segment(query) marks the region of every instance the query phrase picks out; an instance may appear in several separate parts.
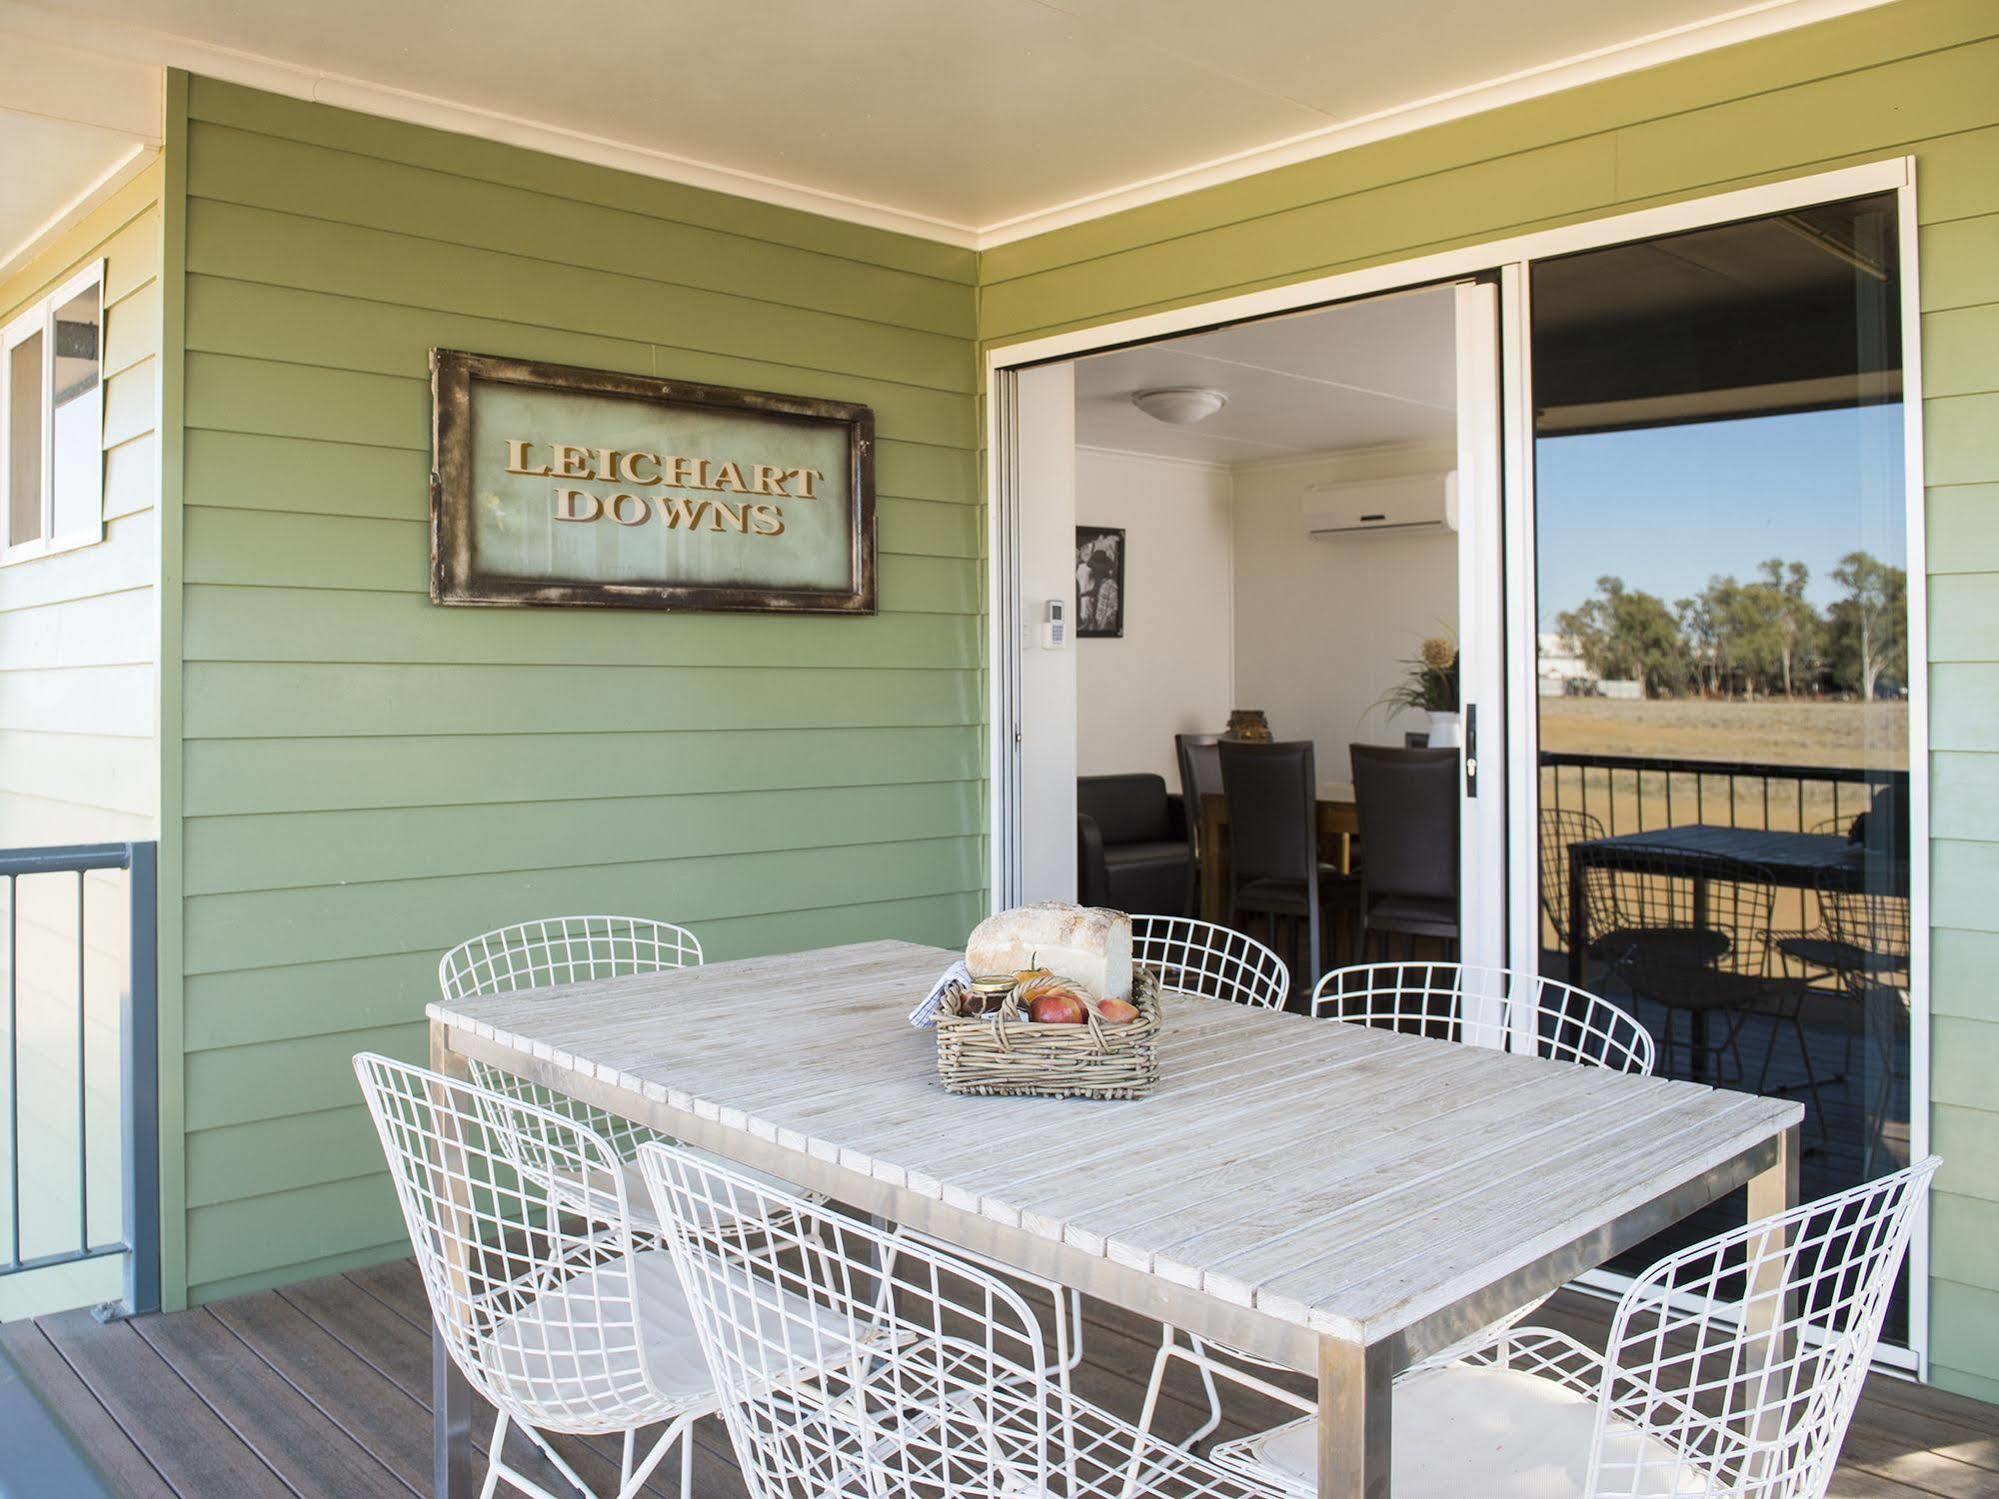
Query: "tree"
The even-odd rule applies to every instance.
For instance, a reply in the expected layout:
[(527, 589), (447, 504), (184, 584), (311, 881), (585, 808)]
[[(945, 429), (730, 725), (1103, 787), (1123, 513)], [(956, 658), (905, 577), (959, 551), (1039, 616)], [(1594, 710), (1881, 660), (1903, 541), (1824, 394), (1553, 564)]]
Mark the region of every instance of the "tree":
[(1817, 654), (1823, 629), (1819, 613), (1804, 596), (1810, 573), (1804, 565), (1795, 561), (1787, 564), (1773, 558), (1763, 564), (1764, 586), (1772, 590), (1774, 615), (1782, 665), (1784, 690), (1787, 696), (1795, 695), (1796, 682), (1804, 667)]
[(1742, 687), (1753, 690), (1760, 658), (1759, 624), (1739, 582), (1732, 576), (1713, 576), (1701, 597), (1702, 611), (1712, 635), (1714, 672), (1719, 688), (1732, 697), (1737, 691), (1739, 673)]
[(1679, 614), (1690, 652), (1707, 667), (1709, 685), (1767, 695), (1779, 691), (1793, 696), (1809, 661), (1814, 658), (1823, 629), (1819, 616), (1804, 594), (1810, 575), (1804, 564), (1772, 558), (1760, 564), (1758, 577), (1745, 585), (1730, 575), (1713, 577), (1698, 600), (1683, 601)]
[(1857, 690), (1863, 700), (1872, 701), (1883, 676), (1902, 682), (1907, 674), (1906, 573), (1864, 552), (1858, 551), (1847, 554), (1829, 576), (1847, 593), (1828, 609), (1828, 646), (1836, 680)]
[(1708, 594), (1680, 599), (1674, 606), (1692, 675), (1703, 694), (1711, 695), (1719, 690), (1722, 667), (1721, 649), (1723, 644), (1720, 626)]
[(1607, 576), (1598, 579), (1598, 596), (1556, 617), (1559, 631), (1575, 640), (1584, 660), (1599, 678), (1638, 680), (1648, 697), (1678, 690), (1690, 679), (1689, 662), (1678, 621), (1665, 603), (1654, 594), (1628, 589), (1620, 578)]
[(1737, 590), (1737, 628), (1741, 636), (1740, 655), (1756, 671), (1766, 692), (1780, 684), (1785, 696), (1793, 696), (1804, 662), (1816, 646), (1820, 630), (1819, 615), (1804, 595), (1810, 571), (1802, 564), (1773, 558), (1761, 563), (1759, 578)]

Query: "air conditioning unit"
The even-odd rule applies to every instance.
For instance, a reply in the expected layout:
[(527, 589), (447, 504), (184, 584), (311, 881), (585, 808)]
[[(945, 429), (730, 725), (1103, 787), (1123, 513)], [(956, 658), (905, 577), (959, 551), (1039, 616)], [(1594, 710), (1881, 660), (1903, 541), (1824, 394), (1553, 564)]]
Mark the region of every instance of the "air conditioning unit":
[(1388, 479), (1308, 485), (1303, 494), (1301, 511), (1310, 537), (1329, 540), (1372, 534), (1409, 535), (1454, 532), (1458, 525), (1456, 472), (1452, 471)]

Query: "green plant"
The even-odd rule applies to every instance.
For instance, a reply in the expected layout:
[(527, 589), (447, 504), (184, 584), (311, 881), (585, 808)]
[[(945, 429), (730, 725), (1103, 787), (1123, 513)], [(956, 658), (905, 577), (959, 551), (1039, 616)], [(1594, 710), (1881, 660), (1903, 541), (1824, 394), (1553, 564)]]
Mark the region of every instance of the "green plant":
[(1445, 636), (1423, 639), (1418, 657), (1404, 663), (1409, 669), (1403, 680), (1385, 694), (1376, 705), (1394, 711), (1457, 712), (1459, 707), (1458, 684), (1459, 651), (1455, 643)]

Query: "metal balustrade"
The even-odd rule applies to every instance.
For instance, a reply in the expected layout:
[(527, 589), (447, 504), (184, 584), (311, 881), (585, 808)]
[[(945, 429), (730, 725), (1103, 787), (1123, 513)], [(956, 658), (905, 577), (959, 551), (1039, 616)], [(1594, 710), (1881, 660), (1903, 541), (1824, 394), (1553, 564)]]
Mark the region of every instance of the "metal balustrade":
[(1538, 756), (1542, 774), (1541, 803), (1544, 808), (1581, 812), (1597, 818), (1610, 836), (1690, 823), (1790, 831), (1845, 831), (1881, 788), (1893, 786), (1907, 797), (1907, 770), (1656, 757), (1545, 750)]
[[(137, 842), (0, 850), (0, 876), (6, 880), (6, 1103), (8, 1121), (5, 1189), (10, 1209), (6, 1239), (0, 1243), (0, 1279), (121, 1255), (126, 1258), (123, 1301), (97, 1307), (100, 1320), (160, 1309), (156, 844)], [(33, 1203), (59, 1217), (66, 1207), (74, 1211), (75, 1240), (61, 1248), (26, 1254), (22, 1158), (70, 1121), (23, 1109), (23, 1025), (27, 1018), (22, 945), (22, 881), (67, 876), (75, 880), (74, 1025), (75, 1107), (74, 1191), (53, 1203)], [(92, 872), (125, 870), (129, 924), (118, 1028), (120, 1221), (115, 1235), (95, 1235), (91, 1209), (91, 1187), (107, 1167), (89, 1128), (92, 1067), (104, 1064), (91, 1053), (88, 994), (91, 933), (88, 892)], [(33, 1018), (45, 1022), (51, 1018), (49, 1007)]]

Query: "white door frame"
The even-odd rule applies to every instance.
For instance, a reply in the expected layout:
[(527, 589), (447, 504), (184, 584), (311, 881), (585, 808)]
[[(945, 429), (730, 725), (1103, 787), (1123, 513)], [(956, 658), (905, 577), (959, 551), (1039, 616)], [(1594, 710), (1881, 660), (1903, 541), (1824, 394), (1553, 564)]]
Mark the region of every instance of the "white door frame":
[(1505, 492), (1503, 486), (1500, 286), (1489, 277), (1455, 284), (1458, 538), (1458, 640), (1464, 794), (1460, 802), (1460, 959), (1473, 967), (1506, 965), (1511, 870), (1506, 865), (1509, 771), (1508, 629), (1504, 609)]
[[(1896, 192), (1899, 203), (1910, 679), (1909, 738), (1911, 838), (1924, 855), (1911, 860), (1911, 1151), (1919, 1159), (1930, 1149), (1930, 810), (1926, 531), (1915, 158), (1903, 156), (1643, 209), (1126, 319), (990, 347), (985, 356), (990, 607), (1003, 619), (1011, 576), (1002, 552), (1014, 544), (1018, 508), (1012, 480), (1020, 461), (1012, 405), (1005, 397), (1013, 370), (1208, 328), (1496, 272), (1501, 278), (1501, 359), (1505, 388), (1503, 546), (1512, 579), (1532, 577), (1532, 438), (1526, 266), (1535, 260), (1883, 192)], [(1018, 620), (1009, 628), (989, 627), (991, 833), (989, 881), (998, 898), (1016, 877), (1017, 839), (1001, 831), (1018, 816), (1018, 802), (1006, 796), (1019, 703), (1008, 701), (1005, 681), (1017, 667)], [(1533, 827), (1538, 787), (1535, 716), (1521, 695), (1534, 687), (1532, 603), (1518, 583), (1508, 587), (1507, 633), (1513, 678), (1503, 732), (1506, 757), (1523, 771), (1507, 781), (1507, 818), (1513, 828)], [(1899, 1359), (1927, 1378), (1930, 1238), (1927, 1213), (1918, 1220), (1909, 1258), (1911, 1354)], [(1531, 890), (1532, 850), (1509, 846), (1509, 891)], [(1516, 951), (1538, 903), (1514, 899), (1508, 919)]]

